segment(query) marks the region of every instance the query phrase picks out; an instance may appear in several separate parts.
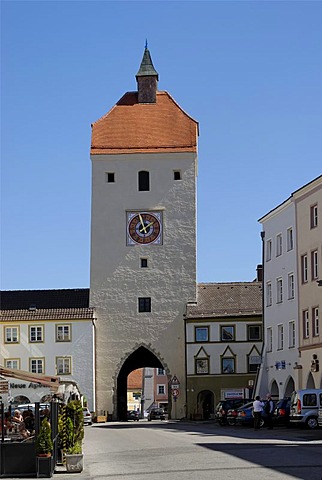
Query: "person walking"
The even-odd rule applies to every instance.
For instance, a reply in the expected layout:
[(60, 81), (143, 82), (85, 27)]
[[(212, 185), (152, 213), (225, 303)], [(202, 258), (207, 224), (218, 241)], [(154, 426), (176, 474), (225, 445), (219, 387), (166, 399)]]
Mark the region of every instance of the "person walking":
[(275, 407), (274, 402), (271, 397), (271, 395), (272, 394), (268, 393), (266, 399), (267, 397), (266, 403), (264, 409), (265, 409), (266, 417), (266, 421), (268, 429), (273, 429), (273, 416)]
[(260, 429), (260, 425), (261, 417), (263, 409), (264, 404), (263, 403), (260, 399), (260, 396), (256, 396), (255, 401), (253, 402), (253, 406), (254, 426), (254, 430), (258, 430)]

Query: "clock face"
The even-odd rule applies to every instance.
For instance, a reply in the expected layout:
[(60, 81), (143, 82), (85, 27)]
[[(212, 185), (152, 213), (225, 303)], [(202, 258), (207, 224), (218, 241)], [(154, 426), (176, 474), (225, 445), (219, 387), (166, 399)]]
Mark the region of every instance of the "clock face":
[(162, 216), (161, 212), (128, 212), (128, 245), (141, 244), (161, 244), (162, 232)]

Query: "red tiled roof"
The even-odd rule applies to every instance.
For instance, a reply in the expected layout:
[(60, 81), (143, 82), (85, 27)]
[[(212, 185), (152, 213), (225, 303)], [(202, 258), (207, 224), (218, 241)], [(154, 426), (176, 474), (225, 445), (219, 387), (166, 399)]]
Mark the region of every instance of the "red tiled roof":
[(145, 104), (137, 102), (137, 92), (127, 92), (111, 110), (92, 125), (92, 136), (91, 155), (106, 154), (123, 154), (149, 152), (153, 153), (168, 152), (197, 152), (198, 123), (183, 111), (170, 95), (164, 91), (158, 91), (156, 104)]
[(141, 368), (131, 372), (128, 376), (127, 381), (127, 387), (130, 389), (140, 389), (142, 388), (143, 376), (143, 369)]

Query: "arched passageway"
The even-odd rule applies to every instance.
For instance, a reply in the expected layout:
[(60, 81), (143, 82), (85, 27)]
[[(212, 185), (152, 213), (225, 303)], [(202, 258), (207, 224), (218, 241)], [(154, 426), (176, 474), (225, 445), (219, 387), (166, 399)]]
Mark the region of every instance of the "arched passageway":
[(127, 377), (129, 373), (136, 369), (145, 367), (158, 368), (165, 368), (155, 354), (145, 347), (141, 346), (131, 354), (129, 356), (124, 362), (122, 366), (118, 375), (117, 382), (117, 390), (116, 394), (117, 398), (117, 420), (127, 420)]
[(198, 393), (198, 412), (202, 413), (202, 417), (205, 421), (206, 420), (210, 418), (210, 415), (214, 413), (214, 393), (208, 390), (204, 390)]

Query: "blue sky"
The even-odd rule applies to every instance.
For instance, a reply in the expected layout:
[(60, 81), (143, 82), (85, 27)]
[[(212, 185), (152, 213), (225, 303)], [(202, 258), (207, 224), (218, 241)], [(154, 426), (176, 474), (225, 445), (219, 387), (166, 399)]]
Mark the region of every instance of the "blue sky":
[(146, 39), (159, 77), (159, 89), (168, 91), (185, 111), (200, 123), (199, 145), (197, 266), (199, 282), (251, 281), (255, 278), (257, 264), (261, 262), (260, 217), (285, 200), (292, 192), (320, 175), (322, 170), (322, 64), (322, 2), (174, 1), (38, 1), (1, 1), (1, 289), (89, 288), (91, 173), (89, 150), (92, 123), (108, 111), (125, 92), (136, 90), (136, 75), (142, 58)]

